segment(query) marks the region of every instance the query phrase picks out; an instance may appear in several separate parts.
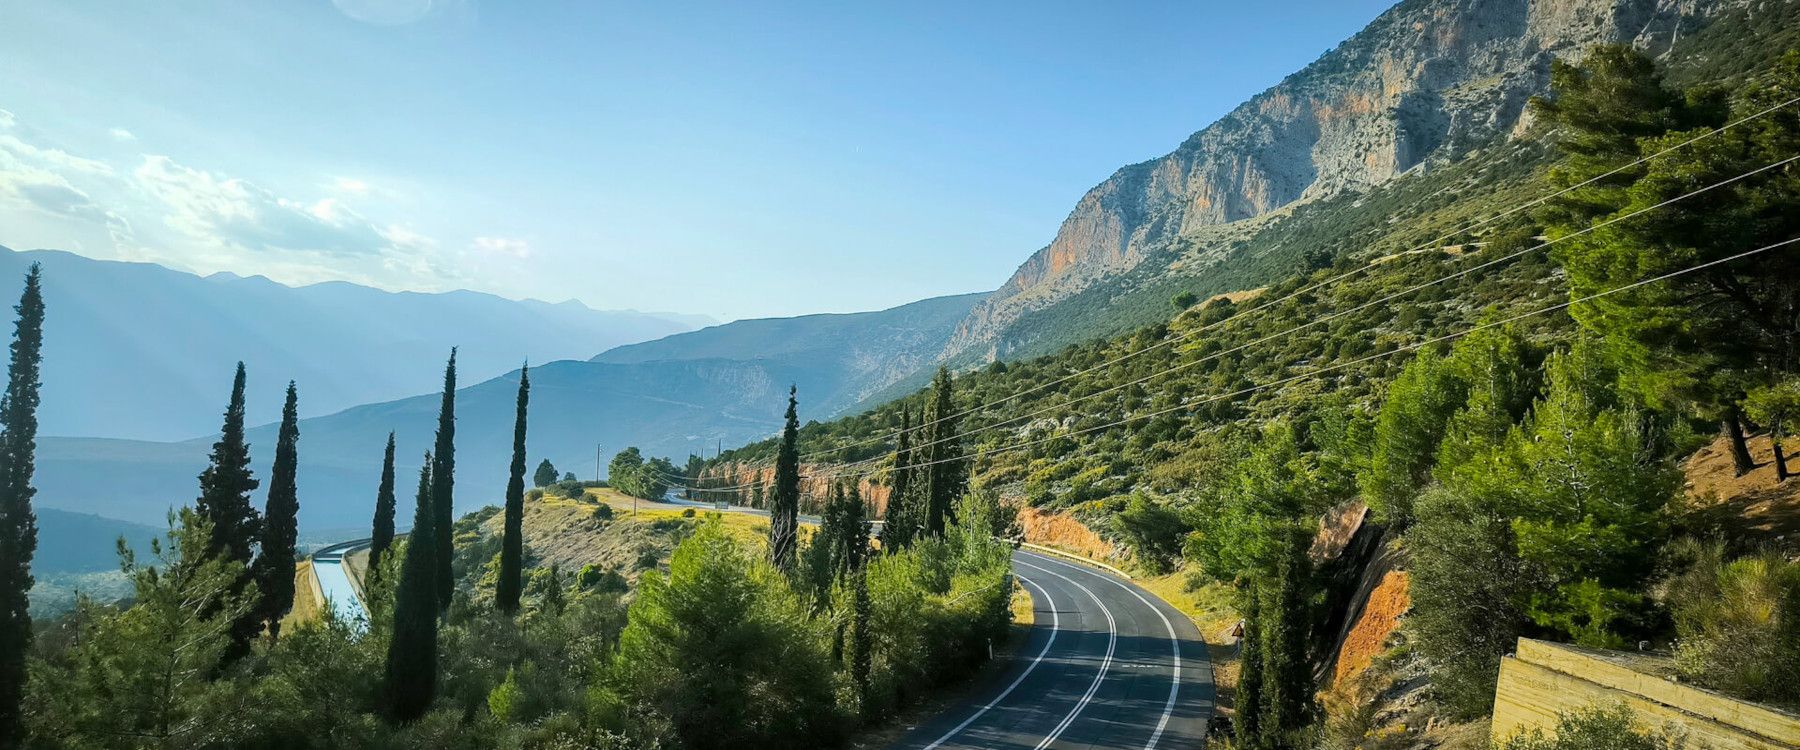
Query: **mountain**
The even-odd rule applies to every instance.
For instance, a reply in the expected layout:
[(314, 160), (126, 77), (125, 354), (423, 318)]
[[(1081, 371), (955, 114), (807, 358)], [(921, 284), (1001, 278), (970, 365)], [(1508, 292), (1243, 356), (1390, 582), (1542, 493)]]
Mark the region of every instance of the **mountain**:
[[(962, 295), (927, 300), (883, 311), (740, 321), (608, 351), (591, 361), (563, 360), (532, 366), (529, 443), (531, 463), (547, 458), (562, 470), (593, 478), (598, 445), (601, 463), (628, 445), (675, 459), (765, 437), (780, 427), (788, 384), (797, 384), (806, 419), (829, 418), (855, 407), (863, 395), (925, 372), (956, 324), (983, 295)], [(435, 431), (439, 398), (426, 384), (423, 395), (363, 405), (301, 421), (299, 485), (302, 529), (361, 528), (369, 523), (385, 434), (396, 431), (402, 476), (416, 467)], [(39, 505), (152, 523), (158, 523), (170, 507), (192, 502), (213, 436), (175, 442), (53, 437), (40, 440), (37, 476)], [(458, 506), (466, 510), (499, 500), (510, 454), (518, 369), (490, 378), (468, 377), (459, 357), (464, 386), (457, 392)], [(265, 424), (248, 432), (257, 476), (267, 477), (276, 425)], [(419, 380), (439, 378), (441, 352), (408, 363)], [(200, 414), (216, 421), (216, 406), (206, 404)]]
[(286, 380), (299, 382), (303, 415), (329, 414), (351, 406), (431, 391), (435, 385), (434, 365), (460, 344), (463, 370), (472, 380), (492, 377), (516, 368), (521, 361), (590, 356), (595, 351), (691, 329), (692, 319), (633, 312), (597, 311), (576, 302), (515, 301), (477, 292), (394, 293), (337, 281), (293, 288), (263, 278), (218, 274), (202, 277), (150, 264), (95, 260), (60, 251), (13, 252), (0, 247), (0, 279), (19, 279), (33, 261), (43, 264), (47, 315), (41, 431), (47, 435), (90, 436), (167, 441), (216, 432), (236, 360), (245, 360), (250, 376), (248, 411), (252, 423), (277, 419)]
[[(1112, 322), (1105, 331), (1069, 323), (1084, 311), (1107, 306), (1104, 298), (1073, 301), (1092, 288), (1111, 298), (1154, 283), (1149, 277), (1176, 276), (1216, 294), (1218, 277), (1240, 277), (1238, 265), (1269, 265), (1270, 252), (1295, 260), (1305, 249), (1258, 242), (1259, 237), (1307, 204), (1354, 196), (1402, 177), (1436, 169), (1520, 132), (1528, 98), (1546, 89), (1551, 59), (1575, 57), (1597, 42), (1632, 43), (1658, 55), (1721, 15), (1778, 3), (1730, 0), (1407, 0), (1394, 6), (1349, 40), (1193, 135), (1167, 155), (1120, 169), (1082, 197), (1049, 244), (1036, 252), (966, 318), (939, 357), (962, 362), (1045, 354), (1066, 344), (1148, 322), (1155, 316)], [(1295, 269), (1291, 266), (1243, 279), (1250, 286)], [(1135, 271), (1133, 284), (1115, 283)]]
[(779, 361), (806, 371), (806, 406), (813, 415), (832, 416), (864, 401), (868, 396), (929, 369), (953, 327), (985, 298), (986, 294), (966, 294), (929, 299), (881, 311), (843, 314), (823, 314), (784, 318), (743, 320), (639, 344), (618, 347), (592, 358), (595, 363), (627, 364), (704, 359), (744, 361)]

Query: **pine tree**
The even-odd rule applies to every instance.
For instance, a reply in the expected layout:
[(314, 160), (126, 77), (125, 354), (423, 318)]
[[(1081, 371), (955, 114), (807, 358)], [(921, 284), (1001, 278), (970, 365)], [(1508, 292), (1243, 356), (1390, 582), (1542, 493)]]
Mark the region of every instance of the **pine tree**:
[(522, 529), (524, 494), (524, 476), (526, 459), (527, 408), (529, 396), (528, 366), (521, 368), (519, 389), (517, 395), (512, 462), (505, 496), (504, 523), (499, 578), (496, 584), (496, 606), (503, 612), (510, 614), (518, 611), (522, 586), (522, 558), (523, 554)]
[(436, 566), (437, 604), (441, 611), (447, 611), (454, 588), (452, 565), (453, 550), (452, 546), (454, 462), (456, 351), (454, 347), (446, 364), (438, 425), (433, 455), (431, 497), (434, 509), (434, 527), (438, 532), (434, 537), (436, 548), (433, 559)]
[(296, 386), (291, 380), (287, 389), (265, 508), (260, 547), (252, 572), (259, 589), (259, 603), (255, 616), (264, 622), (272, 640), (279, 637), (280, 621), (292, 609), (294, 598), (295, 557), (298, 503), (297, 490), (297, 443), (299, 435)]
[(961, 498), (967, 487), (967, 458), (962, 456), (961, 439), (957, 432), (960, 419), (954, 410), (954, 386), (947, 368), (940, 367), (933, 380), (930, 404), (925, 416), (929, 441), (924, 445), (926, 461), (922, 462), (925, 480), (924, 531), (933, 536), (942, 535), (957, 500)]
[(386, 445), (373, 523), (368, 569), (371, 579), (378, 577), (382, 562), (392, 545), (395, 533), (396, 498), (395, 493), (395, 434), (391, 431)]
[(546, 487), (558, 481), (558, 471), (548, 459), (543, 459), (534, 471), (533, 482), (536, 487)]
[(421, 467), (413, 526), (406, 546), (395, 596), (392, 634), (387, 651), (382, 690), (382, 709), (390, 719), (403, 722), (414, 720), (426, 711), (433, 699), (436, 685), (438, 622), (436, 540), (440, 533), (434, 524), (437, 514), (434, 496), (433, 455), (427, 452)]
[(902, 405), (901, 414), (901, 428), (898, 434), (887, 506), (881, 537), (883, 550), (897, 551), (910, 546), (918, 530), (919, 514), (914, 504), (916, 470), (913, 466), (915, 459), (911, 443), (912, 437), (911, 412)]
[(772, 496), (770, 500), (770, 517), (769, 548), (770, 560), (779, 570), (791, 571), (795, 562), (798, 522), (799, 484), (797, 442), (798, 425), (796, 388), (791, 385), (781, 443), (777, 457)]
[[(208, 520), (210, 528), (209, 554), (221, 557), (246, 570), (236, 594), (241, 595), (252, 582), (248, 570), (260, 528), (260, 519), (250, 500), (250, 495), (260, 484), (251, 474), (249, 449), (244, 433), (246, 373), (243, 363), (239, 361), (219, 440), (213, 446), (209, 465), (200, 476), (201, 491), (195, 509)], [(250, 644), (260, 625), (253, 612), (235, 621), (231, 634), (231, 646), (224, 651), (224, 662), (234, 661), (248, 653)]]
[(29, 569), (36, 546), (35, 517), (31, 506), (35, 490), (32, 485), (39, 399), (43, 312), (39, 265), (34, 262), (26, 276), (24, 290), (16, 310), (18, 315), (11, 349), (6, 390), (0, 398), (0, 497), (0, 748), (18, 747), (23, 734), (21, 705), (26, 681), (26, 654), (32, 637), (27, 597), (34, 580)]

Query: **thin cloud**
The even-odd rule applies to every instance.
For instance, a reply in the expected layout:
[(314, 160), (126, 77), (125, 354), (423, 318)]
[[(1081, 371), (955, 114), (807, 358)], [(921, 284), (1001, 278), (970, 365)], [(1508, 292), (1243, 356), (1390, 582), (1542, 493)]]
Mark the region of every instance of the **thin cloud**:
[(122, 142), (133, 142), (137, 140), (137, 136), (127, 129), (120, 127), (114, 127), (109, 130), (109, 134), (116, 140)]
[(519, 259), (526, 259), (532, 256), (532, 249), (525, 239), (483, 236), (474, 238), (472, 245), (475, 249), (482, 252), (491, 254), (504, 255)]

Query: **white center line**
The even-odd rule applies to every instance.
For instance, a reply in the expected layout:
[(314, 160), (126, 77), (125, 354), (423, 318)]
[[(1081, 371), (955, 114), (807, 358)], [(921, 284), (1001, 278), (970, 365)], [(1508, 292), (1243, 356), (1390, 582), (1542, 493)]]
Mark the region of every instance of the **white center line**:
[[(1110, 577), (1093, 574), (1115, 584), (1138, 599), (1158, 615), (1164, 625), (1171, 645), (1172, 663), (1172, 674), (1170, 690), (1157, 726), (1149, 740), (1144, 746), (1145, 750), (1152, 750), (1157, 745), (1171, 718), (1177, 700), (1181, 682), (1181, 666), (1180, 642), (1176, 635), (1171, 622), (1160, 607), (1156, 606), (1132, 587)], [(1035, 558), (1080, 570), (1080, 566), (1060, 561), (1041, 555), (1030, 555)]]
[(1109, 631), (1107, 648), (1100, 667), (1084, 695), (1054, 729), (1037, 745), (1035, 750), (1042, 750), (1050, 745), (1068, 728), (1091, 701), (1107, 674), (1115, 651), (1117, 640), (1117, 629), (1116, 622), (1110, 610), (1091, 589), (1067, 577), (1053, 571), (1021, 561), (1015, 561), (1020, 565), (1031, 568), (1060, 579), (1081, 590), (1093, 600), (1107, 620)]

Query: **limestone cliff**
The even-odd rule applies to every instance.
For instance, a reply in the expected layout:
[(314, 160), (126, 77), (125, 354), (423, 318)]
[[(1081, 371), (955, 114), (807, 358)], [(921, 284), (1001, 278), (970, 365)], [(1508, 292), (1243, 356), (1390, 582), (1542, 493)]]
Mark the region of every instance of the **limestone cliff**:
[(1404, 0), (1336, 48), (1197, 133), (1164, 157), (1122, 168), (1083, 196), (1050, 243), (1022, 264), (1010, 279), (963, 320), (940, 358), (1005, 356), (1005, 328), (1025, 314), (1063, 300), (1108, 276), (1128, 270), (1201, 229), (1253, 219), (1294, 204), (1377, 185), (1515, 130), (1529, 97), (1544, 90), (1552, 57), (1575, 57), (1597, 42), (1633, 43), (1657, 55), (1721, 10), (1753, 0)]

